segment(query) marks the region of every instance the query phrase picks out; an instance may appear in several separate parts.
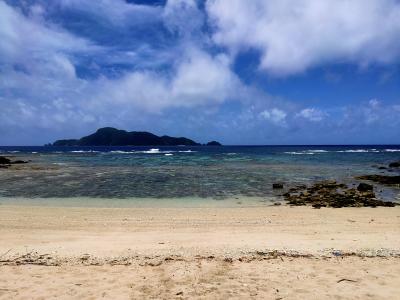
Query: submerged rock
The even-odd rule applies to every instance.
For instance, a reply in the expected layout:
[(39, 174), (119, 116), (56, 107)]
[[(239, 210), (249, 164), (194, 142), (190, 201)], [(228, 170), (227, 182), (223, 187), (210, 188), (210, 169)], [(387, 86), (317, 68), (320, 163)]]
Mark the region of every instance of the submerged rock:
[(9, 164), (11, 163), (11, 160), (5, 157), (0, 156), (0, 165)]
[(273, 183), (273, 189), (283, 189), (283, 187), (284, 187), (282, 183)]
[(393, 162), (389, 164), (389, 167), (392, 168), (399, 168), (400, 166), (400, 161), (396, 161), (398, 162)]
[(13, 164), (24, 164), (28, 163), (28, 161), (18, 160), (11, 162)]
[(24, 164), (29, 162), (27, 161), (20, 160), (12, 161), (8, 158), (0, 156), (0, 164), (3, 168), (6, 167), (8, 166), (6, 165), (19, 164)]
[(373, 191), (373, 186), (369, 184), (365, 183), (360, 183), (357, 188), (358, 191), (362, 192), (369, 191)]
[(389, 185), (400, 184), (400, 176), (396, 176), (378, 175), (366, 175), (362, 176), (356, 177), (356, 179), (373, 181), (381, 184), (385, 184)]

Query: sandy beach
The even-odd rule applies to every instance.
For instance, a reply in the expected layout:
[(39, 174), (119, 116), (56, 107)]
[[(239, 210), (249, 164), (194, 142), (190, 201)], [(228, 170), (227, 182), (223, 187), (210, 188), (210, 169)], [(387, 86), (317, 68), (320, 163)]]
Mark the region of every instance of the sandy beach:
[(400, 208), (366, 208), (314, 209), (307, 207), (270, 206), (250, 207), (124, 208), (103, 208), (20, 206), (0, 205), (0, 299), (46, 299), (54, 297), (62, 299), (163, 299), (172, 298), (193, 299), (250, 298), (261, 299), (396, 299), (400, 291)]

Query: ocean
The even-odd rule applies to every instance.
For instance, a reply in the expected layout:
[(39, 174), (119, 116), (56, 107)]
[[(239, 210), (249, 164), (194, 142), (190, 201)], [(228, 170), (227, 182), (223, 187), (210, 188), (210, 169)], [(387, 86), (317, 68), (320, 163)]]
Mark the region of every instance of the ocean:
[[(285, 189), (298, 184), (310, 184), (317, 181), (332, 179), (349, 184), (357, 184), (356, 176), (372, 174), (400, 175), (397, 169), (379, 169), (387, 166), (391, 162), (400, 160), (400, 145), (371, 145), (367, 146), (234, 146), (212, 147), (201, 146), (157, 147), (0, 147), (0, 155), (32, 161), (28, 164), (19, 165), (9, 169), (0, 169), (0, 203), (23, 199), (28, 202), (40, 199), (51, 203), (67, 199), (76, 204), (83, 199), (90, 199), (111, 205), (115, 203), (134, 203), (139, 199), (143, 202), (155, 200), (182, 199), (214, 200), (235, 199), (256, 199), (266, 204), (281, 200), (282, 190), (272, 190), (272, 183), (279, 182), (284, 183)], [(376, 186), (377, 196), (383, 200), (400, 201), (400, 187)]]

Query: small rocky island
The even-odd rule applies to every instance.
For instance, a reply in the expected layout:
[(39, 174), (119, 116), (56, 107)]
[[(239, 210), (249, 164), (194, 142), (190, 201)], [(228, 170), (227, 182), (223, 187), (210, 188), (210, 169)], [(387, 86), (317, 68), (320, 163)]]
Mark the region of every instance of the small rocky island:
[[(165, 135), (164, 136), (160, 136), (147, 132), (140, 132), (134, 131), (130, 132), (109, 127), (99, 129), (93, 134), (77, 139), (67, 139), (55, 141), (52, 145), (55, 146), (178, 146), (182, 145), (187, 146), (200, 146), (201, 144), (185, 137), (173, 137)], [(213, 140), (206, 145), (221, 145), (221, 144)]]
[(210, 146), (222, 146), (219, 142), (215, 141), (210, 141), (212, 142), (209, 142), (205, 145)]

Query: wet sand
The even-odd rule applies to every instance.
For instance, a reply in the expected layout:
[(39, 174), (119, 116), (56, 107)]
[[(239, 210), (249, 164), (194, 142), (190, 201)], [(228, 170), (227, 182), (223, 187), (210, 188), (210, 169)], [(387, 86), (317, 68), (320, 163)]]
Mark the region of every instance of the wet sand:
[(76, 208), (0, 205), (0, 299), (47, 299), (53, 297), (64, 299), (90, 299), (107, 298), (111, 299), (224, 298), (284, 299), (396, 299), (400, 293), (400, 208), (349, 208), (316, 210), (308, 207), (256, 207), (124, 208)]

